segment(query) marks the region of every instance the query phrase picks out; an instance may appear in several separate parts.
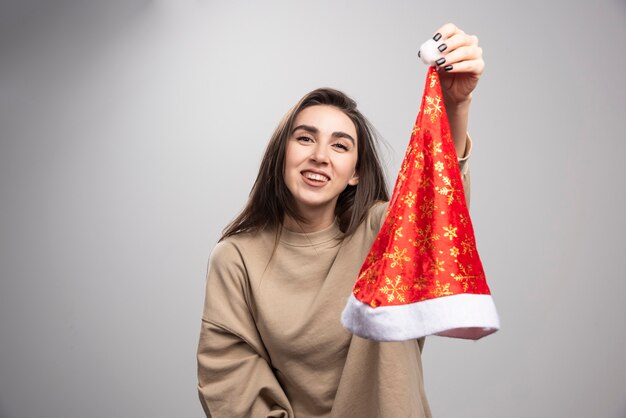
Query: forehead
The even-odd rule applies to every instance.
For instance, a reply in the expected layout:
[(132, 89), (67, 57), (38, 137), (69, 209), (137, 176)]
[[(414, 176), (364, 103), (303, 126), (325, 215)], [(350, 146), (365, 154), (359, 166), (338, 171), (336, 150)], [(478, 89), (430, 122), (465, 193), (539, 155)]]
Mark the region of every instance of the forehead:
[(335, 132), (344, 132), (356, 139), (357, 137), (356, 127), (350, 118), (341, 110), (333, 106), (327, 105), (315, 105), (306, 108), (299, 112), (294, 121), (294, 127), (301, 125), (305, 125), (314, 127), (318, 129), (320, 133), (329, 135)]

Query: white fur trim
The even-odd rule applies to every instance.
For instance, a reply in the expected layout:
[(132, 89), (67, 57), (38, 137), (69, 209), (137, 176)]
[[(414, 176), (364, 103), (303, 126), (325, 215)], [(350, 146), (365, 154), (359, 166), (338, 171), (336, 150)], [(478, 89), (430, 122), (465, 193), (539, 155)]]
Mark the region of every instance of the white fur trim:
[(344, 327), (354, 334), (364, 338), (379, 341), (401, 341), (433, 335), (476, 340), (499, 330), (499, 318), (491, 295), (477, 294), (461, 294), (446, 296), (405, 305), (385, 306), (374, 308), (360, 301), (352, 294), (349, 298), (347, 304), (342, 313), (341, 321)]

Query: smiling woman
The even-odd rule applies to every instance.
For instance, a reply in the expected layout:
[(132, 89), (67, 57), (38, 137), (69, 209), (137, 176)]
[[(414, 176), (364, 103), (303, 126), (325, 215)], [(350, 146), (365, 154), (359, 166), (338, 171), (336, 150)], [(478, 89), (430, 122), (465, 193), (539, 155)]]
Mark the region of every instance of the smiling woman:
[[(337, 89), (323, 88), (308, 93), (284, 116), (270, 139), (248, 202), (241, 214), (224, 230), (222, 240), (235, 234), (274, 228), (278, 231), (284, 226), (299, 232), (309, 232), (329, 226), (337, 218), (340, 230), (349, 236), (365, 218), (369, 209), (377, 201), (388, 201), (388, 195), (384, 175), (377, 152), (374, 131), (353, 100)], [(328, 181), (320, 183), (314, 174), (327, 177)]]
[[(305, 95), (283, 118), (270, 139), (248, 201), (244, 209), (225, 229), (209, 260), (204, 310), (198, 353), (198, 388), (202, 405), (209, 417), (282, 417), (286, 418), (405, 417), (422, 418), (431, 416), (423, 385), (421, 354), (423, 339), (389, 343), (371, 341), (351, 335), (341, 325), (340, 316), (362, 264), (382, 224), (387, 206), (388, 194), (372, 128), (348, 95), (334, 89), (322, 88)], [(470, 150), (465, 130), (471, 93), (482, 71), (481, 49), (468, 47), (477, 41), (451, 25), (444, 25), (435, 36), (448, 40), (447, 61), (441, 78), (446, 85), (444, 96), (456, 148), (465, 152), (459, 162), (464, 185), (468, 187), (465, 163)]]
[(350, 118), (337, 108), (327, 105), (315, 105), (302, 110), (295, 119), (295, 127), (287, 143), (284, 174), (287, 187), (293, 198), (298, 212), (304, 219), (303, 224), (288, 216), (284, 224), (288, 229), (308, 232), (324, 229), (334, 222), (336, 202), (340, 194), (348, 186), (355, 186), (359, 183), (356, 168), (358, 149), (356, 128)]

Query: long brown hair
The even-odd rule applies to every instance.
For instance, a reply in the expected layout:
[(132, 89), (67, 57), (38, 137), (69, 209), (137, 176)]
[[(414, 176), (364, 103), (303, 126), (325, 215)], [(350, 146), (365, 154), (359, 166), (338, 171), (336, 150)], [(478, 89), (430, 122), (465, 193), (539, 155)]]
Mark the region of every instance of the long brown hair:
[(369, 210), (376, 201), (389, 201), (385, 179), (377, 149), (375, 131), (371, 125), (358, 109), (355, 101), (342, 92), (329, 88), (321, 88), (308, 93), (292, 108), (288, 111), (279, 123), (268, 144), (258, 174), (251, 191), (246, 205), (240, 214), (224, 229), (220, 241), (230, 236), (245, 232), (259, 231), (268, 228), (281, 228), (284, 216), (288, 215), (298, 221), (304, 221), (297, 212), (294, 200), (284, 181), (283, 173), (287, 140), (290, 136), (295, 118), (305, 108), (316, 105), (328, 105), (333, 106), (344, 112), (355, 124), (358, 144), (358, 156), (356, 170), (360, 182), (354, 186), (348, 185), (338, 198), (335, 211), (341, 231), (347, 236), (353, 233), (366, 217)]

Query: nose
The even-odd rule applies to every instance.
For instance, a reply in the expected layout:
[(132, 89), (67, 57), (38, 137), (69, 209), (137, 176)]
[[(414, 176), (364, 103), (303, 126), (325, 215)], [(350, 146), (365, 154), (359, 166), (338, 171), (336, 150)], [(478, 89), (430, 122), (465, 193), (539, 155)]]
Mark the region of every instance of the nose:
[(320, 164), (327, 164), (329, 161), (329, 157), (327, 147), (323, 145), (325, 144), (317, 143), (315, 147), (313, 148), (311, 158), (314, 161)]

